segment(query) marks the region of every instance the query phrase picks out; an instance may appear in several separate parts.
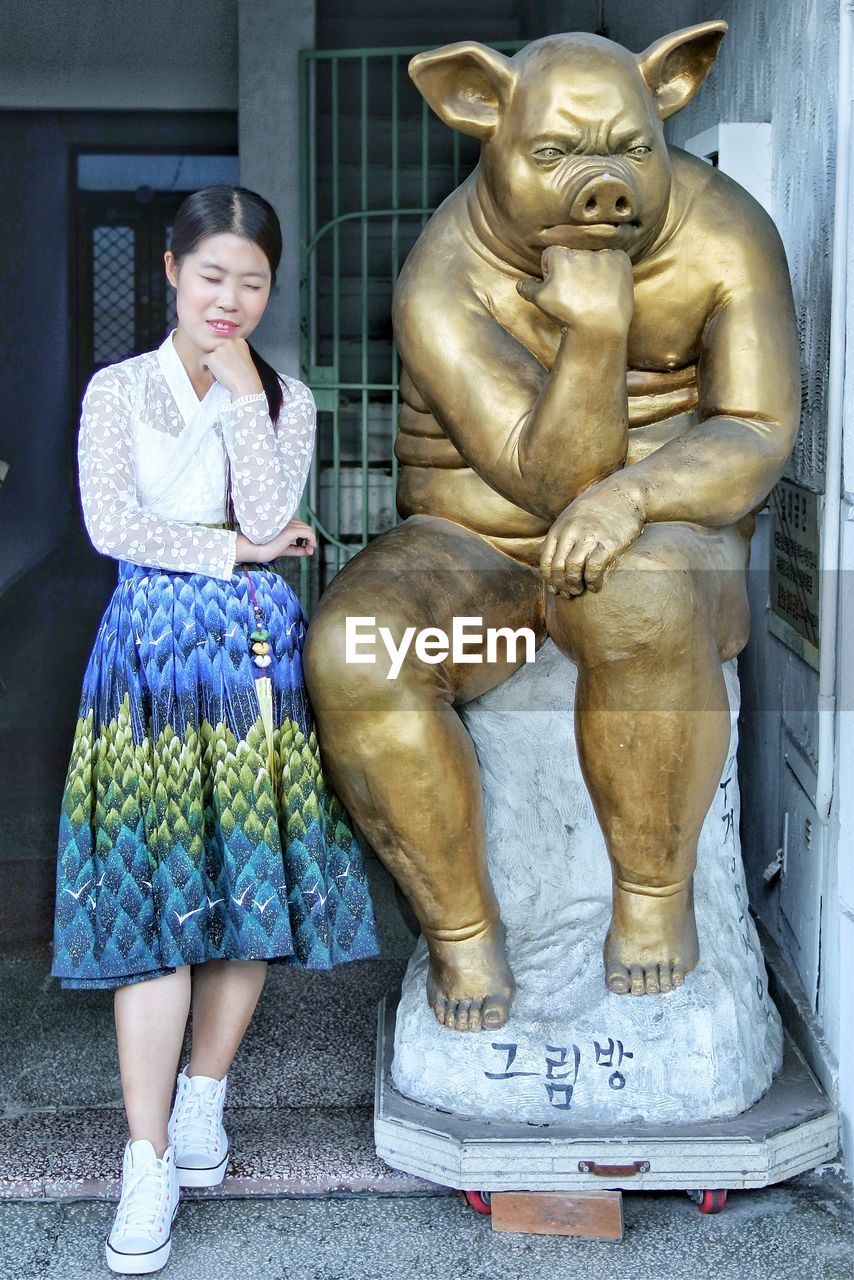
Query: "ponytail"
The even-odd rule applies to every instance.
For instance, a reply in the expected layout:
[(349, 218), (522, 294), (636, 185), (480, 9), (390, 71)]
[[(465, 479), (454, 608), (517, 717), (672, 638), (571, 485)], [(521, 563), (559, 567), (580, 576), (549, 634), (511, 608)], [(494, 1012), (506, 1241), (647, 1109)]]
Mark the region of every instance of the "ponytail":
[(261, 380), (267, 400), (269, 414), (275, 428), (277, 424), (283, 401), (282, 382), (274, 369), (255, 349), (252, 345), (247, 343), (253, 362)]

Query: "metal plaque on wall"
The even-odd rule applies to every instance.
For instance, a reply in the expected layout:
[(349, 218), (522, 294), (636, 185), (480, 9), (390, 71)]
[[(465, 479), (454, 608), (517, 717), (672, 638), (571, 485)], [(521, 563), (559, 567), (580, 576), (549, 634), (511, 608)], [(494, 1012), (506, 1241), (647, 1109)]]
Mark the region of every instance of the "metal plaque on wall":
[(782, 641), (813, 667), (818, 670), (819, 641), (819, 499), (815, 492), (789, 480), (781, 480), (772, 492), (770, 500), (772, 525), (769, 629)]

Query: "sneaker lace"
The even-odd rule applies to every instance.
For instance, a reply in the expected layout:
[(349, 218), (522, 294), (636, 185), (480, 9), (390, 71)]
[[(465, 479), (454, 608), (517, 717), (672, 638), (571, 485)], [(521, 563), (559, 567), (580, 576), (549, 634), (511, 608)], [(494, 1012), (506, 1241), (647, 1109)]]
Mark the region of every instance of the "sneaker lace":
[(124, 1181), (119, 1212), (120, 1225), (122, 1230), (139, 1230), (148, 1231), (154, 1228), (162, 1213), (167, 1191), (167, 1183), (161, 1171), (161, 1165), (158, 1161), (155, 1165), (148, 1165), (130, 1174)]
[(209, 1150), (217, 1147), (218, 1131), (220, 1119), (219, 1099), (221, 1090), (212, 1090), (202, 1092), (190, 1092), (183, 1102), (177, 1118), (175, 1137), (176, 1144), (185, 1150)]

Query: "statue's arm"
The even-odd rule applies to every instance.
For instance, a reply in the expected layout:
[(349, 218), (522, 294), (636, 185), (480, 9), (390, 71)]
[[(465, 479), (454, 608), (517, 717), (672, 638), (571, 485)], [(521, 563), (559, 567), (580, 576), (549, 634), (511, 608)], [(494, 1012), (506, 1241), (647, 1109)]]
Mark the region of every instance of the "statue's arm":
[(601, 589), (607, 572), (642, 533), (647, 522), (686, 521), (713, 527), (731, 525), (762, 504), (784, 469), (798, 430), (800, 400), (798, 347), (792, 294), (783, 249), (773, 226), (769, 222), (738, 251), (731, 238), (726, 247), (730, 277), (714, 287), (700, 342), (698, 364), (699, 422), (644, 457), (586, 489), (556, 518), (544, 542), (539, 571), (550, 591), (567, 596)]
[(800, 411), (799, 357), (794, 307), (781, 245), (778, 254), (754, 261), (751, 277), (726, 290), (704, 326), (698, 368), (699, 422), (636, 464), (627, 467), (622, 476), (648, 521), (689, 521), (709, 526), (730, 525), (761, 504), (782, 474), (796, 438)]
[[(628, 406), (626, 382), (626, 341), (632, 311), (631, 278), (628, 262), (615, 264), (625, 283), (622, 308), (614, 303), (614, 263), (606, 265), (604, 255), (585, 254), (598, 278), (609, 272), (607, 281), (592, 280), (586, 294), (610, 300), (598, 309), (576, 302), (572, 320), (563, 329), (551, 372), (502, 327), (478, 298), (430, 300), (404, 289), (395, 302), (395, 324), (401, 355), (422, 397), (470, 467), (498, 492), (524, 509), (550, 519), (590, 485), (620, 469), (625, 462), (628, 436)], [(556, 293), (563, 281), (552, 281)]]

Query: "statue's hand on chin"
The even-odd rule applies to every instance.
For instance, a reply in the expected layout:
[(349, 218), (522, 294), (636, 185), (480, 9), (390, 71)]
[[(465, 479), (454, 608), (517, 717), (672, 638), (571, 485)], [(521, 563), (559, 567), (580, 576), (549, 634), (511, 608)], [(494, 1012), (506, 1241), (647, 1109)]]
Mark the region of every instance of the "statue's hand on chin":
[(543, 280), (519, 280), (516, 285), (517, 293), (561, 326), (591, 338), (624, 340), (632, 319), (634, 308), (632, 268), (628, 255), (621, 250), (601, 249), (577, 249), (555, 245), (545, 249), (542, 255)]
[(646, 521), (640, 492), (625, 479), (625, 473), (619, 473), (592, 486), (577, 497), (556, 519), (544, 542), (539, 572), (550, 593), (568, 598), (579, 595), (586, 589), (596, 592), (601, 589), (606, 572), (642, 533)]

